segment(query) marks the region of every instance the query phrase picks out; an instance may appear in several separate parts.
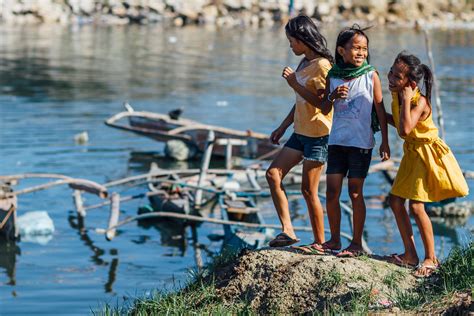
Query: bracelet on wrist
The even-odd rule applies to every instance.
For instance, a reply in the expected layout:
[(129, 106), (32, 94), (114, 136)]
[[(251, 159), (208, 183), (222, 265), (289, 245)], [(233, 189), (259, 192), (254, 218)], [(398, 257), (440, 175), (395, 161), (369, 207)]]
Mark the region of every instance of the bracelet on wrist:
[(334, 103), (335, 100), (331, 100), (331, 94), (333, 93), (329, 93), (327, 96), (327, 101), (331, 102), (329, 103)]

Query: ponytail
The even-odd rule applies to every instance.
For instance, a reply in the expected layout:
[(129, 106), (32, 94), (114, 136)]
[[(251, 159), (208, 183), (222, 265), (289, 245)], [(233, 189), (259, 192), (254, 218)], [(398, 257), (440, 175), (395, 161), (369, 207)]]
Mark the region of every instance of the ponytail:
[(421, 63), (420, 59), (414, 55), (410, 54), (405, 51), (400, 52), (395, 60), (395, 63), (400, 62), (404, 63), (408, 68), (407, 77), (418, 85), (422, 78), (425, 89), (425, 94), (424, 94), (431, 104), (431, 94), (433, 83), (433, 75), (431, 69), (426, 65)]
[(425, 95), (431, 104), (431, 94), (433, 83), (433, 75), (431, 70), (427, 65), (423, 64), (420, 65), (422, 72), (423, 70), (423, 78), (425, 90)]

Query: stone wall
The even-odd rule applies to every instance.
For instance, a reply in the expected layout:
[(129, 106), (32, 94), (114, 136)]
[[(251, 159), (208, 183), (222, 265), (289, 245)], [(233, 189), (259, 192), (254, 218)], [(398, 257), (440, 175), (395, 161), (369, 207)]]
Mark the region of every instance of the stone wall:
[(162, 23), (177, 26), (189, 24), (214, 24), (220, 26), (266, 26), (284, 21), (287, 17), (301, 12), (311, 16), (320, 21), (330, 23), (348, 21), (346, 20), (369, 22), (373, 24), (391, 24), (412, 25), (416, 23), (423, 23), (446, 26), (461, 24), (468, 25), (474, 23), (473, 1), (469, 0), (316, 0), (0, 0), (0, 20), (4, 23), (22, 24), (27, 23), (55, 23), (70, 24), (95, 23), (99, 24)]

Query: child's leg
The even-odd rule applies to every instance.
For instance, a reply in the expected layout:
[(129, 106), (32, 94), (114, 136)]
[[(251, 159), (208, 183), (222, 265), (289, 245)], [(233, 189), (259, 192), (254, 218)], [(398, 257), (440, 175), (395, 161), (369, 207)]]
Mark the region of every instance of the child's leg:
[(424, 204), (423, 202), (410, 200), (409, 202), (410, 212), (414, 217), (420, 232), (422, 239), (425, 251), (425, 258), (422, 265), (437, 266), (437, 261), (434, 246), (434, 236), (433, 231), (432, 224), (425, 210)]
[(353, 238), (349, 246), (346, 250), (350, 252), (359, 251), (363, 250), (362, 243), (362, 236), (366, 215), (366, 208), (363, 193), (363, 187), (365, 179), (367, 176), (371, 160), (372, 149), (367, 149), (352, 147), (349, 148), (348, 169), (348, 189), (350, 198), (352, 203), (353, 213)]
[(324, 244), (329, 248), (334, 249), (340, 249), (341, 246), (340, 237), (341, 209), (340, 208), (339, 199), (341, 192), (344, 175), (342, 174), (327, 174), (326, 206), (331, 233), (331, 239)]
[(364, 199), (363, 194), (363, 186), (365, 178), (349, 178), (348, 183), (348, 189), (350, 197), (352, 203), (353, 213), (353, 238), (347, 250), (362, 250), (362, 236), (366, 215), (366, 208)]
[(284, 189), (282, 185), (282, 180), (291, 169), (294, 166), (300, 162), (302, 158), (302, 152), (288, 147), (284, 147), (272, 163), (266, 173), (266, 178), (270, 189), (273, 202), (282, 225), (282, 231), (287, 234), (292, 238), (296, 238), (291, 221), (288, 202)]
[(405, 207), (405, 199), (394, 195), (390, 194), (389, 198), (390, 206), (394, 214), (397, 224), (404, 246), (405, 252), (399, 256), (404, 262), (413, 265), (418, 263), (418, 257), (416, 251), (413, 234), (412, 227), (409, 216)]
[(303, 165), (303, 172), (301, 189), (307, 205), (314, 236), (314, 241), (320, 244), (324, 242), (324, 220), (323, 209), (318, 194), (318, 189), (320, 177), (323, 169), (324, 163), (315, 161), (304, 160)]

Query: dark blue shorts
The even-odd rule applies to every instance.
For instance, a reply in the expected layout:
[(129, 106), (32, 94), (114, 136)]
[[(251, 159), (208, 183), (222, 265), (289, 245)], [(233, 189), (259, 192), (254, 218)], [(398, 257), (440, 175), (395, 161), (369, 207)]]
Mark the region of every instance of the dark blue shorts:
[(328, 145), (328, 157), (327, 174), (342, 174), (351, 178), (366, 178), (367, 176), (372, 154), (372, 149), (366, 149), (353, 147), (334, 145)]
[(316, 161), (323, 163), (327, 161), (328, 157), (328, 135), (320, 137), (310, 137), (297, 134), (293, 133), (284, 146), (303, 152), (303, 156), (305, 160)]

